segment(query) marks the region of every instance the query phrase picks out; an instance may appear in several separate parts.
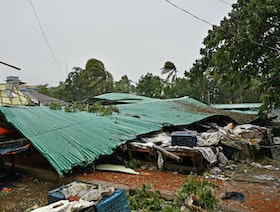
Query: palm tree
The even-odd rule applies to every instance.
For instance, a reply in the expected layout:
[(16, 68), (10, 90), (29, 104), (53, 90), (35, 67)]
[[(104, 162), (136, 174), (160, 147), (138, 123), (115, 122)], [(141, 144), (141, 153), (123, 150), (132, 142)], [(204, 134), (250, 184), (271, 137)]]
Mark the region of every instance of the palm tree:
[(170, 81), (172, 85), (174, 83), (177, 77), (177, 71), (178, 73), (176, 66), (174, 65), (175, 64), (169, 61), (167, 61), (166, 63), (165, 61), (164, 67), (160, 69), (162, 70), (161, 72), (162, 76), (164, 74), (168, 74), (167, 79), (166, 77), (166, 82)]
[(113, 76), (109, 72), (105, 70), (104, 64), (100, 61), (96, 59), (89, 59), (86, 65), (86, 68), (84, 73), (84, 77), (92, 81), (90, 83), (88, 87), (96, 90), (96, 95), (104, 93), (109, 92), (112, 90), (113, 84)]

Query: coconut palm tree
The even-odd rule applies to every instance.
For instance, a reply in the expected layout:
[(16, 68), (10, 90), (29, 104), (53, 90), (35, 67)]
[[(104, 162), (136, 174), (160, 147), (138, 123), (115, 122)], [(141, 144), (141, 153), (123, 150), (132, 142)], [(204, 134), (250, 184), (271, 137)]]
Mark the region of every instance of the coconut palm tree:
[(168, 74), (166, 80), (166, 82), (169, 82), (170, 81), (172, 85), (174, 83), (177, 77), (177, 71), (178, 73), (176, 66), (174, 65), (175, 64), (169, 61), (167, 61), (166, 63), (165, 61), (164, 67), (160, 69), (162, 70), (161, 72), (162, 76), (164, 74)]
[(92, 82), (90, 82), (88, 87), (96, 90), (96, 95), (112, 91), (113, 85), (113, 76), (109, 72), (105, 70), (104, 64), (100, 61), (96, 59), (89, 59), (87, 62), (85, 72), (84, 70), (83, 77), (86, 79), (90, 80)]

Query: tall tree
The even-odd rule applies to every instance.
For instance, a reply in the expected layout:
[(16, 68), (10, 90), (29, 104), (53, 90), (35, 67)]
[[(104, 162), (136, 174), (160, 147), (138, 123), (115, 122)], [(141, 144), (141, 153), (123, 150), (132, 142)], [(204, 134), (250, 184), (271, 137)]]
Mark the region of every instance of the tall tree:
[(87, 61), (85, 70), (79, 67), (74, 67), (72, 72), (69, 73), (67, 78), (65, 82), (61, 82), (59, 86), (50, 90), (54, 97), (67, 101), (84, 101), (90, 98), (103, 93), (110, 92), (113, 90), (113, 77), (109, 72), (105, 70), (104, 65), (102, 62), (96, 59), (91, 59)]
[(280, 106), (280, 58), (279, 54), (280, 50), (280, 9), (279, 0), (239, 0), (233, 7), (231, 13), (229, 13), (229, 17), (224, 19), (219, 26), (214, 26), (204, 41), (205, 46), (200, 52), (203, 57), (195, 62), (190, 72), (190, 76), (193, 81), (203, 75), (208, 69), (214, 80), (221, 84), (227, 83), (233, 88), (241, 90), (245, 90), (251, 88), (256, 88), (262, 95), (263, 104), (268, 108), (276, 107)]
[(105, 70), (104, 64), (100, 61), (96, 59), (89, 59), (86, 64), (86, 68), (84, 72), (82, 73), (82, 77), (87, 80), (90, 80), (89, 88), (95, 89), (96, 90), (96, 94), (100, 94), (108, 92), (111, 92), (113, 88), (113, 77), (109, 72)]
[(166, 80), (166, 82), (169, 82), (169, 80), (172, 85), (175, 81), (177, 76), (177, 69), (173, 62), (168, 61), (164, 64), (163, 68), (161, 68), (162, 71), (161, 72), (162, 76), (164, 74), (168, 74)]
[(67, 78), (65, 82), (65, 86), (61, 87), (65, 89), (63, 93), (64, 95), (63, 100), (72, 101), (81, 101), (85, 99), (89, 95), (91, 95), (89, 93), (87, 80), (81, 77), (81, 76), (84, 71), (82, 68), (78, 67), (74, 67), (72, 72), (69, 73)]
[(127, 75), (124, 75), (119, 81), (115, 82), (114, 88), (114, 92), (125, 93), (131, 93), (133, 89), (133, 85), (131, 84), (131, 80), (128, 79)]
[(158, 76), (154, 76), (150, 73), (148, 73), (144, 76), (142, 75), (139, 80), (136, 87), (137, 91), (137, 94), (140, 95), (149, 97), (154, 98), (160, 98), (162, 97), (163, 89), (163, 81)]
[(39, 85), (37, 89), (37, 92), (42, 94), (49, 95), (50, 95), (48, 87), (48, 84), (43, 84), (45, 85)]
[(180, 78), (178, 77), (174, 83), (175, 84), (167, 85), (165, 86), (163, 90), (164, 90), (164, 94), (163, 98), (177, 98), (185, 96), (189, 96), (192, 95), (192, 88), (188, 85), (190, 84), (186, 78)]

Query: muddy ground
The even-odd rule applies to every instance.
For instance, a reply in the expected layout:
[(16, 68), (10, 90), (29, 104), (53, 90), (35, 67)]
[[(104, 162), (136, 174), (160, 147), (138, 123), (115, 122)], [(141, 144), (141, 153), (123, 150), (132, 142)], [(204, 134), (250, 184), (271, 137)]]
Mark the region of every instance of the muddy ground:
[[(205, 177), (219, 186), (218, 190), (214, 194), (218, 200), (223, 211), (280, 211), (280, 171), (273, 171), (262, 168), (258, 168), (252, 167), (247, 164), (239, 164), (224, 171), (222, 176), (230, 179), (214, 179), (219, 177), (208, 175), (197, 177), (205, 179)], [(187, 175), (175, 172), (163, 171), (154, 171), (146, 169), (136, 169), (141, 175), (135, 175), (113, 172), (96, 171), (93, 173), (81, 174), (75, 175), (75, 179), (87, 182), (103, 181), (115, 184), (119, 186), (122, 185), (125, 189), (130, 187), (137, 188), (144, 184), (149, 185), (155, 190), (159, 190), (164, 194), (168, 194), (172, 195), (186, 179)], [(47, 192), (62, 185), (61, 182), (48, 182), (36, 179), (28, 174), (21, 172), (20, 178), (6, 183), (6, 189), (0, 193), (0, 211), (29, 211), (33, 208), (47, 204)], [(239, 192), (243, 193), (246, 201), (242, 203), (234, 200), (221, 200), (226, 191)], [(66, 177), (65, 182), (68, 182)]]

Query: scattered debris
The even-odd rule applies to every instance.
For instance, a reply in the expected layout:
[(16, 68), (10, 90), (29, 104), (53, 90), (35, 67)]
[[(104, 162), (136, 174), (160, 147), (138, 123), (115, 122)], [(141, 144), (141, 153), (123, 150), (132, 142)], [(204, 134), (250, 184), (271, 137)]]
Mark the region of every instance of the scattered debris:
[[(152, 157), (157, 164), (159, 170), (169, 167), (172, 171), (184, 170), (193, 171), (197, 173), (205, 172), (207, 167), (217, 166), (222, 170), (230, 168), (230, 170), (234, 171), (234, 166), (230, 166), (230, 160), (237, 161), (241, 159), (255, 159), (255, 153), (260, 149), (260, 145), (269, 144), (271, 137), (271, 133), (270, 129), (251, 124), (237, 125), (230, 123), (223, 127), (220, 126), (215, 123), (206, 123), (203, 125), (205, 130), (209, 125), (209, 129), (205, 132), (194, 131), (195, 127), (191, 127), (192, 130), (185, 128), (176, 131), (176, 127), (172, 132), (167, 132), (169, 131), (154, 134), (149, 136), (142, 137), (138, 140), (134, 140), (128, 144), (129, 159), (136, 158), (138, 153), (140, 158), (144, 161), (144, 157), (140, 156), (146, 153)], [(268, 166), (263, 167), (272, 170), (278, 170)], [(170, 157), (173, 161), (168, 160)], [(202, 156), (202, 160), (198, 157)]]
[(222, 172), (222, 170), (218, 167), (213, 167), (210, 171), (211, 174), (216, 175), (223, 173)]
[(266, 180), (271, 181), (275, 180), (275, 177), (273, 176), (265, 175), (262, 174), (258, 175), (253, 175), (254, 178), (262, 180)]
[(100, 184), (93, 184), (75, 181), (56, 189), (49, 191), (47, 195), (48, 199), (48, 205), (33, 210), (33, 212), (58, 211), (71, 211), (75, 212), (82, 211), (106, 211), (110, 212), (117, 211), (129, 211), (125, 193), (123, 190), (117, 190), (113, 187), (105, 187)]
[(264, 166), (259, 163), (253, 162), (251, 162), (250, 165), (256, 168), (265, 169), (271, 170), (275, 170), (278, 171), (279, 169), (280, 168), (276, 168), (271, 165), (264, 165)]
[(100, 164), (96, 165), (95, 169), (97, 170), (106, 171), (110, 171), (121, 172), (131, 174), (139, 175), (140, 173), (133, 170), (133, 169), (125, 167), (126, 166), (121, 165), (105, 164)]
[(213, 190), (214, 192), (216, 188), (217, 190), (217, 186), (209, 181), (205, 180), (197, 180), (194, 175), (192, 175), (187, 178), (185, 183), (181, 185), (181, 187), (176, 191), (176, 195), (184, 204), (186, 206), (190, 209), (196, 211), (203, 211), (206, 209), (213, 211), (217, 207), (217, 203), (218, 201), (214, 195), (213, 194)]
[(225, 177), (227, 176), (220, 174), (222, 175), (206, 175), (205, 178), (208, 179), (210, 178), (211, 179), (226, 180), (230, 179), (228, 178), (230, 177)]
[(113, 187), (106, 188), (101, 188), (101, 186), (84, 183), (80, 182), (76, 182), (74, 181), (63, 188), (61, 192), (66, 199), (73, 200), (77, 200), (82, 199), (82, 200), (90, 202), (91, 201), (95, 201), (97, 202), (101, 200), (103, 196), (109, 196), (113, 194), (115, 190)]
[(200, 197), (197, 195), (192, 194), (188, 196), (185, 201), (185, 205), (190, 209), (193, 211), (200, 212), (207, 211), (205, 210), (196, 204), (199, 204)]
[(243, 193), (241, 192), (236, 192), (226, 191), (226, 193), (220, 198), (223, 200), (229, 199), (232, 200), (238, 201), (242, 203), (245, 202), (245, 197)]
[(88, 208), (92, 206), (94, 204), (81, 200), (77, 201), (61, 200), (56, 202), (55, 202), (51, 204), (45, 206), (32, 210), (32, 212), (38, 212), (55, 211), (57, 212), (62, 211), (80, 211), (80, 210)]

